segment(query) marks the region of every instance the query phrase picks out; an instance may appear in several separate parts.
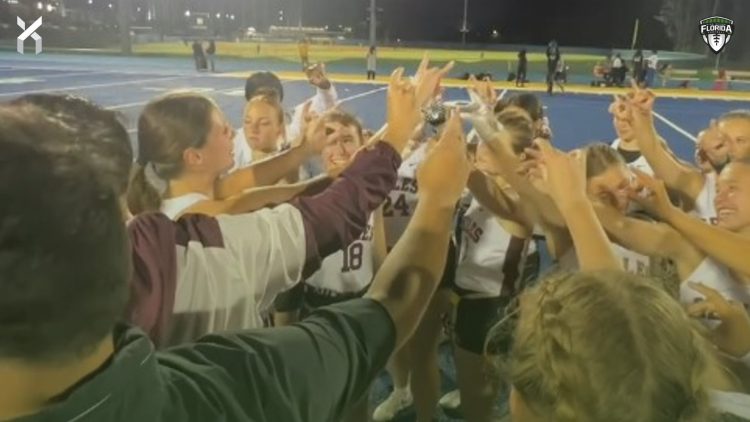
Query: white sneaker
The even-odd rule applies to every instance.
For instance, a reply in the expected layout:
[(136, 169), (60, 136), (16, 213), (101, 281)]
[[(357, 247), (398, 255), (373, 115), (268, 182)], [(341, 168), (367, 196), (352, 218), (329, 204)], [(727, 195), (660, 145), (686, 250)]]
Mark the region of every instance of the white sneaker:
[(460, 390), (456, 389), (451, 391), (443, 396), (439, 401), (439, 406), (444, 409), (456, 410), (461, 407), (461, 403)]
[(387, 399), (377, 406), (373, 414), (373, 422), (387, 422), (393, 419), (403, 410), (409, 407), (413, 404), (413, 398), (410, 390), (407, 389), (402, 392), (396, 392), (395, 390), (389, 395)]

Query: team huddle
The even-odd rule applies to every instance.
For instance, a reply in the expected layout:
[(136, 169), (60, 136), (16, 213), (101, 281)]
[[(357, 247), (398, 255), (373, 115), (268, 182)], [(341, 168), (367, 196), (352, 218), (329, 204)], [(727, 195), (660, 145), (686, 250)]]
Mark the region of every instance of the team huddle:
[[(504, 420), (497, 403), (508, 400), (512, 421), (673, 421), (750, 420), (750, 262), (745, 258), (750, 246), (750, 110), (706, 117), (706, 128), (699, 134), (694, 164), (679, 159), (655, 129), (653, 93), (634, 84), (609, 107), (617, 140), (560, 152), (540, 98), (528, 92), (499, 97), (490, 81), (469, 80), (468, 103), (435, 114), (451, 64), (433, 68), (425, 57), (412, 78), (396, 69), (388, 85), (386, 125), (366, 129), (356, 116), (340, 108), (336, 90), (320, 64), (304, 70), (317, 94), (287, 115), (282, 84), (272, 73), (255, 73), (246, 82), (242, 129), (235, 130), (213, 99), (195, 92), (172, 92), (151, 100), (138, 118), (137, 151), (133, 151), (121, 117), (83, 98), (51, 94), (28, 95), (0, 105), (0, 377), (0, 420), (233, 421), (389, 421), (412, 405), (418, 421), (432, 421), (439, 405), (458, 410), (466, 421)], [(441, 398), (437, 351), (447, 329), (453, 343), (458, 389)], [(392, 380), (393, 392), (372, 411), (368, 408), (369, 388), (385, 369)], [(549, 267), (539, 256), (544, 247), (555, 262)]]

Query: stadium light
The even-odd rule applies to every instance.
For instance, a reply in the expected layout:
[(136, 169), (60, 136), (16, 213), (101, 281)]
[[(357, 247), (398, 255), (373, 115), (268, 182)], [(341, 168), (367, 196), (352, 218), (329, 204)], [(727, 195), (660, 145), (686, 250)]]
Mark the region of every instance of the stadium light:
[(47, 4), (46, 8), (47, 12), (52, 12), (54, 8), (55, 7), (51, 4)]
[(184, 17), (190, 17), (191, 15), (191, 14), (190, 10), (186, 10), (184, 15), (186, 16)]
[(217, 13), (216, 16), (217, 19), (220, 19), (221, 17), (221, 13)]
[(230, 19), (233, 20), (235, 20), (235, 16), (233, 13), (231, 16), (230, 14)]
[(43, 4), (40, 2), (37, 3), (37, 8), (38, 10), (42, 10), (43, 8)]
[(109, 3), (108, 6), (111, 10), (113, 8), (113, 4), (111, 3)]

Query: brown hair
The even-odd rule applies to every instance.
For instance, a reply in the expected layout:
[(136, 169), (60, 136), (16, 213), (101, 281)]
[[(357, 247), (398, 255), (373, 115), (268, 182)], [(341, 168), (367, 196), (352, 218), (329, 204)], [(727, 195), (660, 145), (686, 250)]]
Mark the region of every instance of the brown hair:
[(592, 273), (564, 273), (552, 275), (526, 295), (517, 328), (509, 363), (510, 381), (532, 411), (543, 419), (561, 422), (630, 421), (705, 421), (710, 417), (708, 387), (726, 386), (728, 380), (722, 375), (709, 343), (701, 335), (696, 323), (689, 318), (678, 302), (667, 294), (656, 280), (623, 272), (608, 271)]
[(617, 151), (604, 143), (597, 142), (587, 145), (584, 149), (586, 156), (586, 175), (587, 179), (595, 177), (603, 173), (608, 169), (616, 165), (626, 165), (625, 161)]
[(189, 148), (200, 148), (205, 145), (212, 126), (212, 113), (219, 108), (213, 100), (201, 94), (190, 92), (173, 92), (160, 97), (147, 104), (138, 120), (138, 165), (134, 172), (128, 193), (128, 207), (133, 214), (159, 210), (162, 202), (161, 195), (147, 178), (146, 171), (151, 171), (161, 180), (168, 181), (179, 176), (183, 169), (183, 152)]
[(324, 121), (335, 123), (338, 123), (345, 126), (353, 126), (356, 130), (361, 142), (365, 142), (363, 126), (359, 119), (357, 117), (350, 113), (340, 109), (334, 108), (325, 113), (323, 116)]
[(497, 119), (513, 136), (512, 148), (515, 154), (522, 154), (526, 148), (532, 147), (534, 138), (534, 128), (532, 119), (526, 111), (519, 107), (513, 106), (505, 106), (495, 115)]

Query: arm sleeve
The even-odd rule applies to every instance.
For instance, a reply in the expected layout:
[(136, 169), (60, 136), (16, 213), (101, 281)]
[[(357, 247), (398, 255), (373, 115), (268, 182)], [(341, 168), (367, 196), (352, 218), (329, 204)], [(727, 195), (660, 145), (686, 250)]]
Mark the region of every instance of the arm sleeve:
[(323, 259), (350, 244), (360, 236), (366, 227), (369, 216), (382, 202), (395, 185), (397, 177), (397, 170), (401, 162), (400, 155), (387, 143), (379, 142), (373, 148), (359, 153), (353, 164), (324, 192), (315, 196), (297, 198), (290, 203), (300, 211), (304, 223), (305, 241), (305, 265), (302, 277), (307, 278), (319, 269)]
[[(395, 325), (386, 310), (377, 302), (370, 299), (359, 299), (319, 309), (301, 323), (288, 327), (248, 331), (234, 334), (207, 336), (196, 344), (182, 346), (170, 350), (160, 356), (160, 365), (168, 371), (168, 379), (172, 380), (171, 392), (180, 396), (172, 399), (181, 401), (189, 407), (201, 406), (201, 402), (209, 401), (227, 417), (258, 421), (340, 421), (351, 404), (362, 398), (377, 375), (384, 367), (395, 346)], [(200, 414), (202, 409), (190, 409), (190, 414)], [(175, 391), (175, 384), (182, 385), (182, 391)]]

